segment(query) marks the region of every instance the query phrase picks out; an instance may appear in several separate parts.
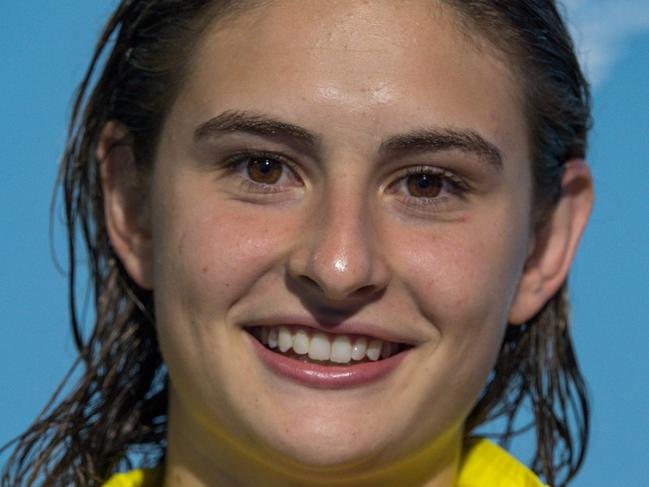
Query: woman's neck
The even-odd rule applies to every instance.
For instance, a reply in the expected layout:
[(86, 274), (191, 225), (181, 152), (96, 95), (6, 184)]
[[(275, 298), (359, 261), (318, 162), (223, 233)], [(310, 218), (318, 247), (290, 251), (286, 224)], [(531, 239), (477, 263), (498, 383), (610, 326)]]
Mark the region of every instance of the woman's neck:
[(295, 487), (299, 486), (374, 487), (386, 486), (451, 487), (455, 484), (461, 453), (461, 430), (449, 436), (447, 440), (431, 443), (399, 461), (371, 464), (334, 470), (303, 467), (294, 465), (278, 457), (277, 453), (263, 450), (257, 446), (245, 447), (242, 443), (236, 442), (223, 432), (192, 421), (189, 414), (185, 414), (172, 392), (170, 403), (168, 433), (168, 444), (165, 467), (164, 487), (265, 486)]

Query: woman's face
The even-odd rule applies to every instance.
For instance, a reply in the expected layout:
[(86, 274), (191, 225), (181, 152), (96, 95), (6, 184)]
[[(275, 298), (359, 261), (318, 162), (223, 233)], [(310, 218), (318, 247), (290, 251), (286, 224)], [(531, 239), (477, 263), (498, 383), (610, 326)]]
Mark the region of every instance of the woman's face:
[[(202, 442), (230, 440), (246, 451), (309, 466), (374, 465), (400, 458), (426, 444), (442, 449), (458, 444), (463, 422), (473, 405), (496, 358), (528, 251), (531, 195), (529, 151), (517, 84), (501, 59), (490, 48), (459, 33), (450, 13), (427, 2), (303, 2), (277, 1), (215, 26), (206, 34), (192, 61), (192, 70), (163, 127), (152, 179), (151, 208), (154, 295), (160, 344), (170, 375), (172, 394), (171, 421), (185, 431), (203, 431)], [(362, 348), (362, 338), (393, 344), (392, 357), (377, 359)], [(287, 326), (278, 340), (299, 351), (269, 350), (278, 327)], [(305, 350), (325, 360), (303, 359)], [(363, 360), (348, 357), (355, 350)]]

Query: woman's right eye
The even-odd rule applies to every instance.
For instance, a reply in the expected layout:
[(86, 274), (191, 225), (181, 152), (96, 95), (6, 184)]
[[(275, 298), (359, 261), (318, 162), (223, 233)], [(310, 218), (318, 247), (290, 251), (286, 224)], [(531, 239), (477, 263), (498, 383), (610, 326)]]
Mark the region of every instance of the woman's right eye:
[(284, 168), (281, 162), (267, 157), (257, 157), (249, 159), (246, 165), (247, 175), (254, 182), (265, 184), (276, 184), (282, 175)]
[(291, 164), (282, 157), (278, 155), (254, 154), (236, 157), (230, 164), (231, 169), (240, 176), (245, 184), (246, 188), (255, 192), (269, 192), (269, 193), (281, 191), (298, 186), (302, 186), (302, 182), (293, 169)]

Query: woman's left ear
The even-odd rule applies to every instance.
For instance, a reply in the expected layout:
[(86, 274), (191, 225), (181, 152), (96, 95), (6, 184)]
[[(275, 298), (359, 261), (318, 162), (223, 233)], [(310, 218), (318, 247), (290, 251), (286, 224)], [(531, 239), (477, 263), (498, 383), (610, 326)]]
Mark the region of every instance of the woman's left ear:
[(580, 158), (567, 161), (561, 183), (562, 190), (560, 199), (543, 226), (533, 238), (528, 256), (507, 321), (512, 324), (521, 324), (532, 318), (557, 291), (566, 279), (580, 238), (586, 226), (593, 204), (593, 184), (591, 172), (585, 161)]
[(130, 277), (141, 287), (149, 290), (153, 289), (152, 268), (152, 241), (150, 228), (149, 191), (146, 185), (146, 179), (137, 168), (131, 139), (126, 128), (117, 121), (108, 121), (101, 132), (96, 154), (99, 162), (104, 200), (104, 215), (107, 232), (114, 250)]

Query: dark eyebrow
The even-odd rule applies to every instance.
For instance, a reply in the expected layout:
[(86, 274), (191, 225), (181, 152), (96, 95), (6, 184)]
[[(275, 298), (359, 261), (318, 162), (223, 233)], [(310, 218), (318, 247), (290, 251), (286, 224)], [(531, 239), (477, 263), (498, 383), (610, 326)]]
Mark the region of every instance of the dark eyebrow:
[(488, 141), (474, 130), (466, 129), (461, 130), (444, 128), (442, 129), (422, 130), (391, 137), (381, 144), (381, 152), (386, 153), (417, 152), (435, 152), (447, 150), (457, 150), (468, 153), (474, 153), (498, 170), (502, 170), (503, 160), (501, 152), (496, 145)]
[[(458, 150), (464, 152), (476, 154), (496, 169), (501, 170), (503, 166), (501, 151), (493, 144), (473, 130), (467, 129), (460, 130), (447, 128), (420, 130), (390, 137), (381, 144), (380, 151), (387, 154), (391, 153), (414, 152), (437, 152), (447, 150)], [(224, 133), (241, 132), (262, 136), (276, 138), (287, 138), (313, 148), (317, 146), (320, 140), (318, 136), (299, 126), (256, 112), (228, 110), (200, 125), (194, 130), (194, 142), (219, 136)]]
[(194, 132), (194, 142), (226, 133), (241, 132), (268, 137), (276, 137), (293, 139), (304, 145), (316, 146), (318, 139), (314, 134), (303, 128), (262, 114), (245, 111), (233, 111), (229, 110), (199, 125)]

